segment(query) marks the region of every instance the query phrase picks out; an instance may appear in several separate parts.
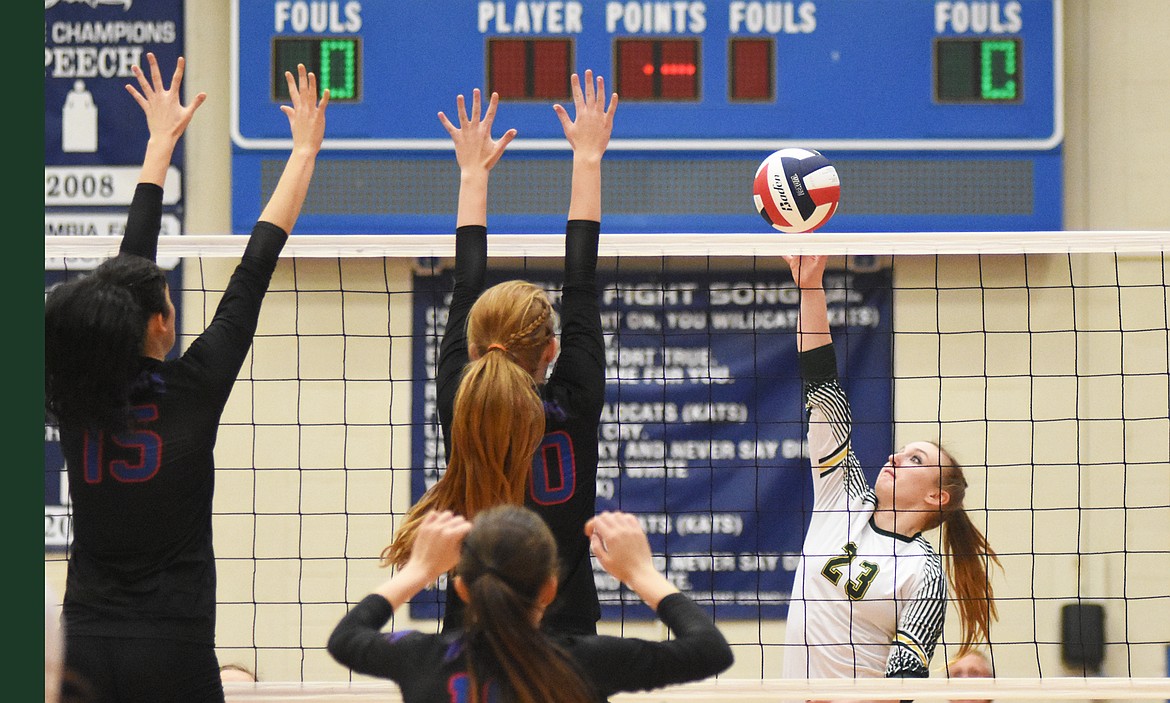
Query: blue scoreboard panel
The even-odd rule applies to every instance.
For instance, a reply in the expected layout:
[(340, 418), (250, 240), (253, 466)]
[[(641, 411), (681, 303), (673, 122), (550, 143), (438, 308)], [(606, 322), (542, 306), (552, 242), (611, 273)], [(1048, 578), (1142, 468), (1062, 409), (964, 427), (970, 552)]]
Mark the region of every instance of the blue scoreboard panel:
[(563, 232), (571, 167), (568, 146), (551, 105), (570, 102), (569, 76), (592, 68), (620, 98), (613, 139), (603, 167), (606, 232), (769, 231), (752, 206), (750, 187), (755, 168), (767, 154), (786, 145), (818, 149), (834, 162), (843, 181), (840, 208), (825, 231), (1061, 229), (1062, 29), (1060, 0), (446, 0), (440, 3), (342, 0), (233, 0), (233, 230), (247, 233), (275, 183), (291, 142), (280, 104), (288, 99), (283, 73), (303, 62), (331, 92), (326, 143), (297, 231), (308, 233), (451, 232), (459, 174), (437, 111), (455, 114), (455, 96), (477, 87), (501, 95), (496, 132), (515, 127), (519, 134), (494, 172), (489, 207), (493, 232)]

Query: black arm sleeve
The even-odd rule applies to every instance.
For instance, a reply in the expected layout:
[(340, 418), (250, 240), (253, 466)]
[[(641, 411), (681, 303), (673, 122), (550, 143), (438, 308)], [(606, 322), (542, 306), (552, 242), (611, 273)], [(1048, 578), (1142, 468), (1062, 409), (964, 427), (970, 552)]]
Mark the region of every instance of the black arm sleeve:
[(158, 238), (161, 228), (163, 189), (158, 185), (151, 183), (138, 183), (128, 214), (125, 232), (119, 248), (120, 253), (136, 255), (156, 261)]
[(335, 627), (327, 642), (327, 650), (337, 662), (357, 672), (370, 675), (389, 676), (386, 671), (388, 642), (381, 634), (381, 630), (393, 615), (393, 608), (383, 597), (371, 593), (351, 609)]
[(802, 379), (807, 384), (819, 384), (837, 379), (838, 374), (834, 343), (829, 344), (799, 353), (799, 363)]
[(189, 347), (183, 358), (196, 363), (209, 373), (208, 380), (212, 383), (211, 392), (225, 394), (229, 392), (247, 355), (257, 327), (260, 310), (280, 254), (287, 240), (287, 235), (280, 227), (260, 220), (255, 225), (240, 262), (233, 273), (208, 327)]
[(570, 396), (565, 401), (583, 416), (600, 416), (605, 394), (605, 357), (596, 274), (600, 222), (588, 220), (568, 220), (566, 232), (565, 280), (562, 293), (561, 310), (561, 352), (549, 381), (550, 385), (566, 390)]
[(456, 234), (456, 254), (453, 290), (446, 325), (440, 345), (436, 383), (437, 407), (446, 448), (450, 452), (449, 426), (452, 420), (454, 400), (464, 369), (469, 359), (466, 325), (470, 309), (484, 289), (487, 264), (487, 228), (480, 225), (458, 227)]
[(701, 680), (724, 671), (732, 665), (734, 658), (730, 645), (708, 615), (686, 595), (677, 592), (660, 601), (657, 615), (670, 629), (675, 638), (667, 641), (652, 641), (635, 638), (604, 637), (582, 638), (571, 651), (602, 695), (608, 696), (618, 692), (648, 690), (668, 685)]

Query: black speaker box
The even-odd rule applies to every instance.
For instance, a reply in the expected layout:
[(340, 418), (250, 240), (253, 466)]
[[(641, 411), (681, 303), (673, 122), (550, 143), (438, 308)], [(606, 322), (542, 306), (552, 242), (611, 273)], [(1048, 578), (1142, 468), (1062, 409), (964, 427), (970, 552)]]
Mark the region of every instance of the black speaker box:
[(1061, 628), (1062, 658), (1066, 666), (1076, 669), (1084, 669), (1091, 673), (1099, 672), (1104, 656), (1104, 607), (1098, 604), (1073, 603), (1062, 606)]

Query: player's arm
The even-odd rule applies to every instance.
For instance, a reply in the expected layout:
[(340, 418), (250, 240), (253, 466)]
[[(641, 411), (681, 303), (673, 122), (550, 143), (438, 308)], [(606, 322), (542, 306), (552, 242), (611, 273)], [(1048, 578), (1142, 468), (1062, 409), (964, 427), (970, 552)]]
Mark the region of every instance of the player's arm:
[(127, 83), (126, 88), (144, 112), (149, 130), (149, 137), (139, 181), (163, 187), (174, 149), (199, 106), (206, 100), (206, 94), (201, 92), (194, 99), (190, 105), (184, 106), (181, 101), (181, 88), (185, 67), (185, 57), (179, 56), (169, 88), (165, 85), (155, 55), (148, 52), (147, 57), (150, 74), (149, 79), (138, 65), (131, 66), (139, 88)]
[(668, 580), (654, 567), (648, 539), (640, 524), (633, 515), (622, 512), (605, 511), (593, 517), (586, 523), (585, 534), (590, 538), (591, 550), (605, 570), (632, 590), (652, 609), (657, 609), (660, 601), (667, 596), (679, 592), (677, 587)]
[[(487, 263), (487, 197), (490, 172), (499, 161), (508, 145), (516, 135), (516, 129), (507, 130), (497, 141), (492, 138), (491, 133), (498, 106), (498, 94), (492, 93), (486, 111), (482, 111), (481, 92), (475, 88), (469, 112), (463, 95), (457, 95), (457, 127), (442, 111), (438, 113), (438, 119), (451, 137), (460, 174), (457, 208), (454, 283), (447, 324), (440, 345), (437, 377), (438, 409), (442, 428), (450, 427), (455, 395), (468, 359), (466, 320), (472, 306), (484, 289)], [(450, 439), (445, 432), (444, 441), (449, 447)]]
[(865, 482), (851, 449), (852, 420), (849, 402), (839, 382), (836, 357), (831, 335), (823, 279), (827, 256), (785, 256), (800, 294), (800, 309), (796, 334), (798, 357), (809, 424), (808, 437), (817, 506), (829, 507), (844, 499), (846, 483), (852, 487), (850, 494), (855, 495), (864, 490)]
[(293, 147), (275, 189), (261, 213), (259, 220), (276, 226), (286, 234), (290, 234), (304, 202), (324, 136), (326, 107), (329, 101), (329, 92), (326, 88), (318, 101), (317, 82), (315, 74), (307, 72), (305, 65), (299, 64), (297, 77), (287, 70), (285, 74), (292, 105), (282, 105), (280, 109), (288, 118), (292, 135)]
[(226, 395), (234, 382), (254, 337), (262, 304), (280, 255), (304, 202), (323, 138), (329, 93), (327, 89), (318, 102), (316, 77), (300, 65), (295, 79), (290, 71), (285, 73), (293, 106), (284, 105), (280, 108), (289, 119), (293, 146), (278, 183), (254, 227), (244, 252), (217, 307), (215, 315), (205, 331), (189, 346), (185, 355), (197, 360), (208, 371), (208, 391)]
[(149, 134), (139, 181), (129, 211), (125, 233), (119, 251), (155, 260), (157, 253), (157, 239), (161, 228), (162, 206), (162, 191), (175, 147), (198, 108), (206, 99), (206, 93), (198, 93), (190, 105), (184, 106), (181, 100), (181, 88), (185, 67), (185, 59), (179, 56), (169, 87), (165, 85), (155, 54), (147, 52), (149, 78), (137, 64), (131, 68), (137, 80), (138, 88), (129, 83), (125, 87), (144, 112)]
[(887, 660), (886, 676), (890, 678), (924, 678), (929, 676), (929, 664), (943, 629), (947, 598), (946, 578), (938, 562), (930, 562), (927, 566), (913, 595), (901, 612), (890, 654)]
[(799, 352), (806, 352), (832, 343), (829, 324), (825, 292), (823, 286), (823, 275), (827, 259), (825, 255), (815, 256), (784, 256), (785, 260), (789, 263), (794, 281), (800, 292), (800, 311), (797, 328), (797, 347)]
[(553, 108), (562, 125), (566, 138), (573, 150), (573, 166), (570, 203), (568, 219), (601, 221), (601, 162), (612, 133), (614, 115), (618, 104), (617, 93), (612, 94), (607, 108), (604, 79), (598, 75), (595, 82), (592, 70), (586, 70), (583, 87), (576, 72), (571, 76), (571, 87), (574, 104), (575, 118), (570, 118), (566, 109), (560, 104), (555, 104)]
[(498, 105), (498, 94), (492, 93), (485, 112), (482, 107), (480, 89), (473, 89), (472, 105), (469, 112), (466, 108), (464, 95), (457, 95), (457, 109), (458, 126), (452, 123), (441, 110), (438, 114), (439, 120), (452, 138), (458, 164), (460, 168), (460, 185), (457, 209), (457, 228), (472, 225), (487, 227), (487, 194), (489, 174), (517, 133), (516, 129), (508, 129), (499, 140), (492, 140), (491, 131)]
[(436, 511), (427, 514), (421, 523), (409, 560), (390, 578), (348, 612), (335, 627), (327, 642), (327, 649), (336, 661), (360, 673), (386, 677), (398, 681), (415, 678), (426, 673), (424, 669), (433, 662), (415, 661), (407, 644), (418, 635), (409, 631), (397, 631), (388, 637), (380, 631), (394, 612), (420, 591), (458, 563), (463, 540), (471, 528), (471, 522), (449, 511)]
[(562, 303), (561, 360), (553, 371), (557, 383), (571, 392), (574, 404), (583, 415), (599, 416), (604, 403), (605, 361), (596, 276), (601, 213), (601, 162), (611, 137), (618, 101), (616, 93), (610, 96), (607, 106), (604, 78), (586, 70), (583, 84), (577, 73), (571, 76), (574, 113), (572, 118), (561, 104), (553, 106), (573, 153), (572, 182), (565, 243), (564, 280)]
[(396, 610), (431, 583), (435, 582), (441, 574), (448, 572), (458, 564), (463, 540), (472, 527), (471, 522), (450, 511), (434, 511), (427, 514), (420, 524), (409, 559), (393, 576), (378, 587), (374, 592), (384, 598)]

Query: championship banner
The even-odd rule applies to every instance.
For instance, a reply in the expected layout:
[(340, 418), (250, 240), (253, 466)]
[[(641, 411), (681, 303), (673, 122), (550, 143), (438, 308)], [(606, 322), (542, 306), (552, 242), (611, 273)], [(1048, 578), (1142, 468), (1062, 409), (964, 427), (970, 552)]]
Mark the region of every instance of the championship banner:
[[(784, 618), (812, 501), (804, 412), (795, 336), (800, 300), (787, 269), (772, 271), (707, 271), (692, 274), (598, 273), (607, 360), (606, 402), (599, 433), (598, 510), (618, 509), (635, 514), (647, 530), (658, 569), (681, 589), (723, 619)], [(870, 272), (827, 272), (824, 281), (842, 381), (851, 399), (854, 421), (853, 445), (872, 479), (889, 451), (892, 425), (891, 272), (884, 269)], [(438, 479), (446, 464), (436, 408), (436, 364), (452, 286), (452, 272), (415, 276), (414, 328), (413, 501)], [(605, 620), (650, 618), (654, 614), (595, 563), (595, 576)], [(520, 277), (542, 286), (559, 306), (560, 270), (489, 272), (488, 285)], [(410, 603), (413, 619), (440, 616), (445, 586), (437, 587), (423, 592)]]
[[(131, 67), (138, 65), (149, 75), (146, 53), (155, 53), (165, 84), (170, 87), (178, 57), (184, 52), (184, 0), (45, 0), (45, 236), (122, 235), (126, 222), (127, 210), (137, 186), (149, 133), (144, 113), (124, 87), (128, 84), (139, 87)], [(71, 542), (68, 484), (56, 426), (45, 416), (45, 551), (65, 551)], [(183, 140), (178, 141), (165, 182), (161, 236), (181, 235)], [(91, 258), (45, 259), (45, 292), (67, 277), (91, 270), (101, 262)], [(169, 271), (177, 266), (176, 258), (160, 258), (158, 264)], [(179, 273), (167, 273), (172, 290), (181, 290)], [(199, 90), (183, 85), (184, 103)], [(181, 320), (179, 296), (175, 296), (176, 312)]]

